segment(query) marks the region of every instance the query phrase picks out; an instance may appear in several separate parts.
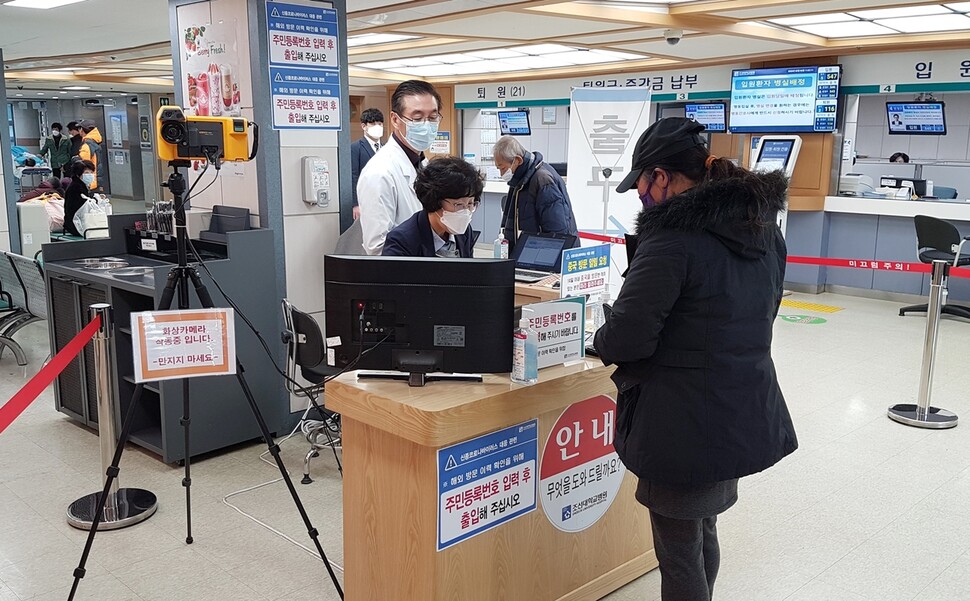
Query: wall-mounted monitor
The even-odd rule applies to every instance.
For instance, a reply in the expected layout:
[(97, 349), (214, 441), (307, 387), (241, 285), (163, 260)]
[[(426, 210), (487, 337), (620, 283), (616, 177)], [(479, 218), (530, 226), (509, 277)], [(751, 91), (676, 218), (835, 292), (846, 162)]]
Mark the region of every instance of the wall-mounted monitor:
[(888, 133), (892, 135), (946, 135), (945, 107), (943, 102), (886, 102), (888, 127)]
[(722, 102), (714, 102), (716, 103), (690, 104), (685, 105), (685, 114), (687, 119), (693, 120), (706, 126), (707, 131), (717, 133), (722, 133), (726, 132), (726, 105)]
[(529, 112), (525, 110), (516, 110), (514, 111), (498, 111), (497, 115), (499, 120), (500, 132), (503, 135), (531, 135), (531, 131), (529, 119)]
[(814, 67), (800, 67), (734, 70), (732, 76), (729, 128), (732, 133), (794, 133), (833, 132), (836, 127), (839, 86), (841, 71), (840, 66), (818, 66)]

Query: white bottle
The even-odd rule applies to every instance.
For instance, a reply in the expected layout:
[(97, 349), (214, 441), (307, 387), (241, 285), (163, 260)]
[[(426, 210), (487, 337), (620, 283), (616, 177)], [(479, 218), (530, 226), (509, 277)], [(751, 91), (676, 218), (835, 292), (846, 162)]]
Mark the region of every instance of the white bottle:
[(531, 328), (528, 315), (531, 311), (523, 309), (519, 325), (513, 332), (513, 366), (511, 374), (511, 379), (514, 383), (526, 385), (534, 384), (538, 381), (537, 366), (537, 332)]
[(499, 233), (493, 244), (493, 257), (497, 259), (509, 259), (509, 246), (508, 241), (504, 236), (504, 229), (500, 229)]
[(934, 196), (934, 188), (932, 180), (926, 180), (925, 187), (925, 196), (932, 197)]

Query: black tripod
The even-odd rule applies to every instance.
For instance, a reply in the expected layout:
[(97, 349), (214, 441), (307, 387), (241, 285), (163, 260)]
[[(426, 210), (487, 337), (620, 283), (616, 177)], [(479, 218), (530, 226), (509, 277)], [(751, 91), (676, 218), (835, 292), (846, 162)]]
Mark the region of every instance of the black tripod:
[[(186, 218), (183, 196), (185, 192), (185, 180), (178, 168), (190, 166), (190, 161), (176, 160), (169, 163), (173, 170), (166, 185), (174, 196), (177, 254), (178, 265), (170, 270), (159, 304), (159, 310), (169, 310), (177, 291), (178, 297), (178, 310), (190, 309), (189, 284), (191, 280), (202, 308), (213, 308), (214, 304), (197, 270), (187, 264), (187, 239)], [(245, 370), (237, 358), (236, 377), (259, 427), (262, 437), (275, 461), (287, 488), (340, 598), (344, 598), (343, 590), (319, 540), (319, 533), (312, 523), (280, 456), (280, 448), (273, 438), (244, 375)], [(85, 566), (112, 483), (118, 475), (121, 456), (129, 435), (133, 416), (144, 386), (138, 383), (134, 392), (111, 465), (106, 472), (107, 478), (98, 500), (98, 508), (88, 535), (79, 565), (74, 572), (74, 581), (68, 600), (72, 601), (81, 578), (85, 575)], [(184, 431), (185, 474), (182, 484), (186, 491), (186, 519), (187, 529), (186, 544), (192, 544), (193, 540), (191, 533), (190, 418), (189, 382), (186, 377), (183, 381), (183, 414), (180, 422)]]

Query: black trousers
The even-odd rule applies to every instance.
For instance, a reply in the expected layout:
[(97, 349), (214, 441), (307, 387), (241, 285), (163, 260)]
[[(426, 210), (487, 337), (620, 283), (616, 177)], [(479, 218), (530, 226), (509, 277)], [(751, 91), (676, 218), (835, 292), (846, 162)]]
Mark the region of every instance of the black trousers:
[(650, 513), (654, 543), (661, 573), (661, 601), (711, 601), (720, 561), (720, 555), (716, 529), (716, 516), (697, 519), (677, 519), (663, 516), (651, 510)]
[(59, 179), (62, 177), (62, 168), (60, 167), (55, 167), (53, 168), (52, 169), (52, 173), (53, 177), (55, 177)]

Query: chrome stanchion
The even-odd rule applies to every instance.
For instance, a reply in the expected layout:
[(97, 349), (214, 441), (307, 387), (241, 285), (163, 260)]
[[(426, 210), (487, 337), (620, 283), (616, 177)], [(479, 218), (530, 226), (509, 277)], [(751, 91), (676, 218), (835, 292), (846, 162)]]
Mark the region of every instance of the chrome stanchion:
[(918, 402), (914, 404), (898, 404), (889, 408), (888, 417), (897, 422), (907, 425), (924, 428), (939, 429), (951, 428), (957, 426), (958, 418), (956, 414), (930, 405), (935, 360), (940, 319), (947, 292), (947, 281), (950, 265), (948, 261), (934, 260), (932, 266), (931, 286), (927, 314)]
[[(90, 306), (91, 318), (101, 317), (101, 324), (93, 339), (101, 464), (105, 482), (112, 462), (118, 440), (117, 424), (115, 418), (115, 401), (113, 391), (114, 379), (111, 356), (111, 334), (113, 327), (113, 314), (109, 304), (95, 304)], [(121, 528), (141, 522), (153, 515), (157, 509), (157, 497), (152, 493), (143, 489), (119, 488), (117, 477), (112, 484), (101, 515), (98, 530), (108, 530)], [(83, 496), (71, 504), (67, 511), (67, 520), (70, 525), (80, 529), (90, 529), (97, 511), (100, 492)], [(135, 411), (136, 407), (132, 405), (127, 411)]]

